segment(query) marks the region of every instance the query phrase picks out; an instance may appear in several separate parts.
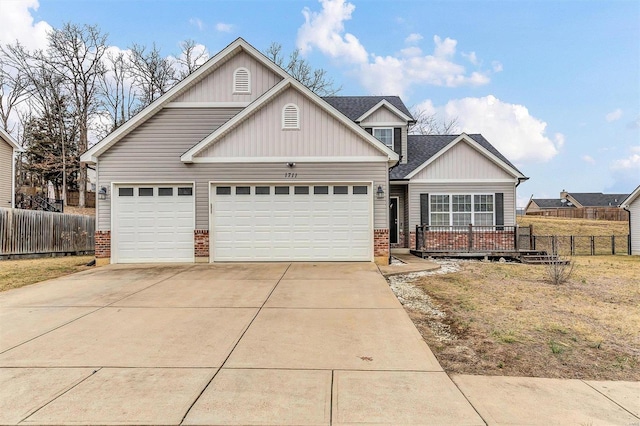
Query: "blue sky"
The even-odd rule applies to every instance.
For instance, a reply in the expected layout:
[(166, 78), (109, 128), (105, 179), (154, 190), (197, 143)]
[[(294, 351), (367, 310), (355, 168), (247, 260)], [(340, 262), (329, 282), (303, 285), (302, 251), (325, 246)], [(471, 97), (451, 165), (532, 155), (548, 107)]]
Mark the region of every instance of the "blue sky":
[(133, 43), (158, 45), (165, 54), (178, 54), (180, 40), (193, 39), (214, 54), (239, 36), (263, 51), (273, 40), (281, 43), (287, 52), (299, 46), (312, 65), (326, 69), (345, 95), (399, 94), (410, 108), (415, 106), (446, 119), (457, 118), (460, 132), (482, 133), (531, 179), (519, 187), (519, 205), (524, 205), (532, 194), (537, 198), (557, 197), (563, 188), (574, 192), (631, 192), (640, 182), (640, 1), (391, 1), (355, 0), (291, 1), (224, 1), (160, 0), (148, 1), (4, 0), (0, 6), (0, 44), (17, 39), (31, 47), (42, 46), (45, 30), (67, 22), (97, 24), (109, 35), (109, 44), (124, 50)]

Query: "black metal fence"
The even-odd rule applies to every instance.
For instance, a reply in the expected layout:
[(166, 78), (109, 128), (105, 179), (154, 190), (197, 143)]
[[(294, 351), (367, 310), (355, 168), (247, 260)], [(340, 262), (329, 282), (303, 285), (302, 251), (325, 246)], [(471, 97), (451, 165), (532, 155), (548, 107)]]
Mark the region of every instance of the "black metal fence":
[(578, 236), (540, 235), (532, 235), (532, 250), (544, 250), (550, 253), (556, 253), (562, 255), (606, 255), (629, 254), (630, 245), (629, 242), (629, 235), (587, 236)]

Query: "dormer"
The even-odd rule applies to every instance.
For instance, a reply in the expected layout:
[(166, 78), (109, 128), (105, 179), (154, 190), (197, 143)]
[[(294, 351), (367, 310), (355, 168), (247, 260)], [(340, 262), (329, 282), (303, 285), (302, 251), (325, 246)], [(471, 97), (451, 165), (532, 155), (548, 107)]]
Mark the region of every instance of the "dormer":
[(415, 121), (400, 98), (396, 96), (359, 96), (347, 97), (328, 97), (324, 99), (363, 128), (401, 156), (401, 163), (407, 163), (407, 144), (408, 126)]

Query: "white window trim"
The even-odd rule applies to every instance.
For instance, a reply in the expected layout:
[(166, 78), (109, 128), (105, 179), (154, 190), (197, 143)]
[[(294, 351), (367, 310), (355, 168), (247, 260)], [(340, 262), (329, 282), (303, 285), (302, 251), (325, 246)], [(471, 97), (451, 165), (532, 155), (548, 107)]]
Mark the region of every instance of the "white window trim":
[[(251, 94), (251, 74), (249, 70), (245, 67), (239, 67), (234, 71), (233, 76), (233, 94)], [(247, 74), (247, 90), (245, 91), (239, 91), (237, 85), (237, 76), (239, 71), (245, 71)]]
[(386, 145), (385, 143), (381, 141), (384, 144), (392, 150), (395, 150), (395, 141), (394, 134), (395, 132), (393, 127), (372, 127), (372, 134), (375, 138), (375, 131), (378, 130), (391, 130), (391, 146)]
[[(443, 225), (431, 225), (431, 214), (448, 214), (449, 216), (449, 227), (459, 227), (459, 225), (453, 225), (453, 213), (471, 213), (471, 224), (474, 226), (497, 226), (496, 224), (495, 193), (429, 193), (429, 226), (445, 226)], [(471, 196), (471, 212), (453, 212), (452, 210), (453, 196)], [(441, 196), (444, 195), (449, 196), (449, 212), (433, 212), (431, 208), (431, 201), (433, 196)], [(492, 212), (475, 211), (475, 203), (474, 196), (493, 196), (493, 208)], [(492, 225), (475, 225), (475, 213), (485, 214), (492, 213)]]
[[(296, 104), (292, 103), (287, 103), (282, 109), (282, 129), (285, 130), (299, 130), (300, 128), (300, 112), (299, 108)], [(288, 108), (289, 108), (292, 107), (295, 109), (296, 117), (296, 125), (295, 127), (287, 126), (286, 123), (285, 114)]]

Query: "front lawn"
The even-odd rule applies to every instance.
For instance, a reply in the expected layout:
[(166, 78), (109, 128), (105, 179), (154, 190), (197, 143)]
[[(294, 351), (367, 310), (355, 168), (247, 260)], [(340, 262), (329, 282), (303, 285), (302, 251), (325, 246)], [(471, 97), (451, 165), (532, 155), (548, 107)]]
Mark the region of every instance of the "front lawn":
[(12, 289), (81, 271), (92, 268), (85, 265), (93, 259), (93, 256), (67, 256), (65, 257), (53, 257), (33, 259), (9, 260), (0, 260), (0, 291), (4, 291)]
[(510, 263), (488, 263), (476, 261), (458, 261), (459, 272), (423, 276), (407, 283), (419, 292), (414, 301), (405, 301), (405, 308), (447, 373), (611, 380), (640, 380), (640, 258), (628, 256), (574, 257), (576, 266), (569, 282), (554, 286), (545, 280), (545, 266)]

